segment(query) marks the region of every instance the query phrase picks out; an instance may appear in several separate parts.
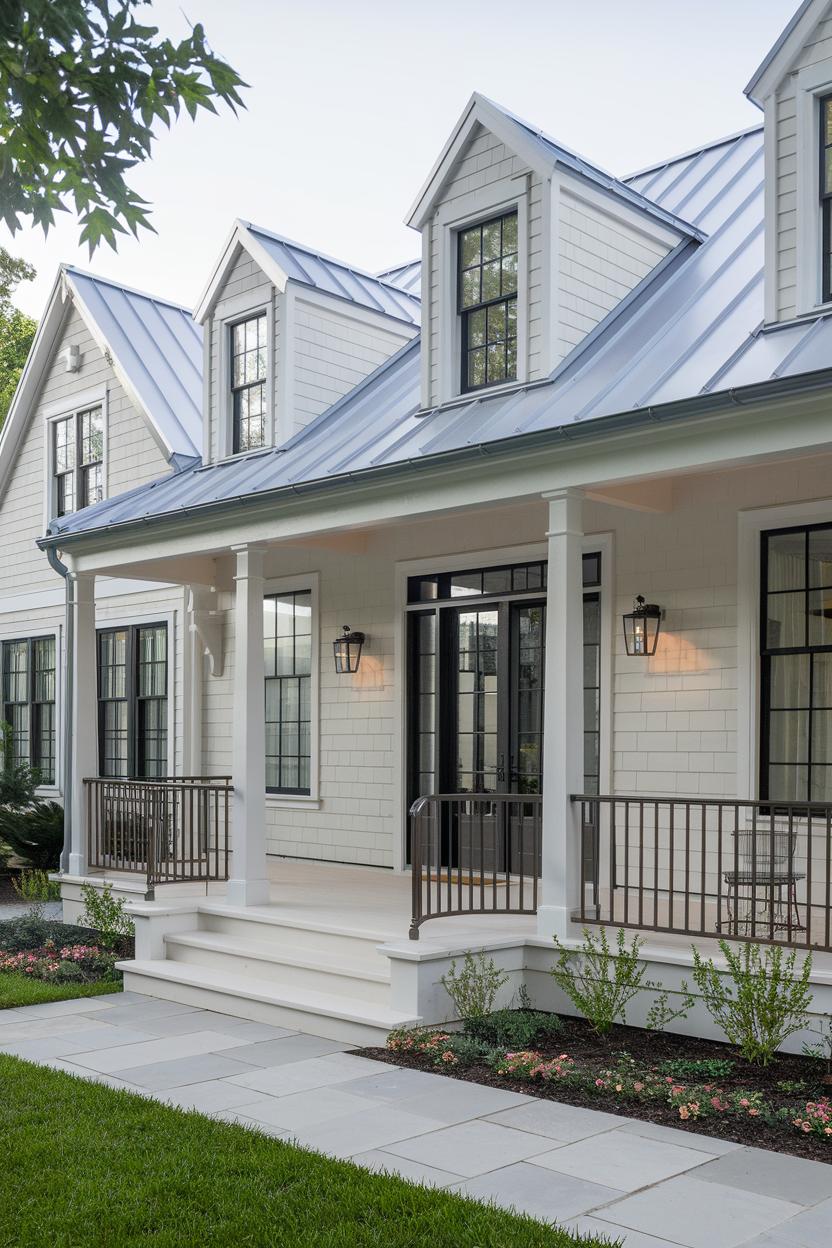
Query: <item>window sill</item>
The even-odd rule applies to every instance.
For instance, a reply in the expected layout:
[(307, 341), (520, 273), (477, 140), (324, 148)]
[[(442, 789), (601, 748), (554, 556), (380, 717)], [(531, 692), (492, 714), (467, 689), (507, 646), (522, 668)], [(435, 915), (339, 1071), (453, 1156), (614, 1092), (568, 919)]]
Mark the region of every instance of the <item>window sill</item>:
[(320, 809), (323, 801), (315, 795), (267, 793), (266, 793), (266, 808), (282, 809), (313, 810)]

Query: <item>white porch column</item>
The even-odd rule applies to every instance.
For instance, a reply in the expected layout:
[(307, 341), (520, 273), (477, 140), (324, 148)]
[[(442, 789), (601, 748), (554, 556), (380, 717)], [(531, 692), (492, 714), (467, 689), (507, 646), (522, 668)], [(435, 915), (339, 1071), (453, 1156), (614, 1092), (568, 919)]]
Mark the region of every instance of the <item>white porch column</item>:
[(87, 573), (74, 573), (73, 577), (71, 666), (72, 674), (69, 757), (71, 774), (69, 874), (84, 875), (87, 869), (87, 809), (84, 779), (98, 775), (97, 742), (97, 691), (95, 605), (95, 576)]
[(233, 877), (228, 881), (227, 898), (233, 904), (242, 906), (266, 904), (269, 898), (265, 846), (265, 689), (263, 627), (263, 550), (255, 546), (236, 546), (234, 681), (232, 770), (233, 774)]
[(549, 504), (545, 682), (542, 842), (542, 904), (538, 911), (538, 934), (547, 938), (555, 934), (562, 938), (574, 931), (570, 916), (579, 903), (580, 875), (580, 815), (570, 802), (570, 794), (583, 792), (583, 679), (582, 494), (578, 491), (569, 489), (546, 495)]

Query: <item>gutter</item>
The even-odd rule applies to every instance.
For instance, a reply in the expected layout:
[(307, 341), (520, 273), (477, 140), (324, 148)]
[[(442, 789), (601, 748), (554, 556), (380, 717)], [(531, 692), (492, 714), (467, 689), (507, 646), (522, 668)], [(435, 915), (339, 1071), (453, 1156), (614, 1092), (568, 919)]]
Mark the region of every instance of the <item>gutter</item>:
[[(71, 833), (70, 828), (72, 793), (71, 743), (73, 686), (73, 677), (75, 580), (67, 567), (59, 558), (56, 549), (51, 547), (45, 548), (49, 565), (65, 580), (65, 618), (66, 672), (63, 691), (64, 727), (61, 765), (63, 785), (64, 811), (64, 834), (60, 860), (60, 872), (65, 875), (69, 869), (69, 857), (71, 846)], [(55, 661), (60, 666), (60, 654)]]
[(367, 467), (263, 490), (126, 519), (86, 530), (49, 533), (37, 540), (38, 547), (45, 550), (72, 542), (152, 526), (175, 518), (221, 515), (245, 507), (264, 506), (287, 497), (327, 494), (347, 485), (371, 484), (377, 480), (412, 476), (428, 467), (440, 467), (498, 458), (501, 454), (529, 452), (598, 439), (609, 434), (671, 424), (693, 417), (726, 414), (734, 408), (832, 389), (832, 371), (832, 367), (786, 378), (778, 378), (716, 393), (701, 393), (697, 397), (587, 419), (549, 429), (513, 435), (494, 440), (405, 459), (394, 463)]

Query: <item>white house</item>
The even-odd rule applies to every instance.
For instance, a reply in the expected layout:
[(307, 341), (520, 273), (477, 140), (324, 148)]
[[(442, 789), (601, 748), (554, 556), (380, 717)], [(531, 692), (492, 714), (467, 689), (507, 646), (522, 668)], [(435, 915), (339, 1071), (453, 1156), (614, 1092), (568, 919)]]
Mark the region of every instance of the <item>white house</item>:
[(62, 888), (67, 916), (77, 915), (80, 884), (113, 881), (137, 917), (137, 959), (124, 967), (130, 989), (350, 1038), (375, 1038), (399, 1022), (442, 1019), (448, 1003), (436, 981), (455, 952), (484, 947), (544, 1001), (552, 943), (598, 923), (640, 930), (656, 977), (676, 986), (692, 943), (727, 936), (813, 949), (817, 1010), (829, 1010), (832, 971), (832, 3), (806, 0), (745, 91), (762, 110), (761, 124), (619, 180), (482, 96), (472, 96), (407, 217), (422, 239), (421, 260), (373, 276), (245, 222), (237, 222), (194, 314), (68, 268), (60, 275), (0, 442), (3, 701), (19, 754), (39, 764), (68, 809)]

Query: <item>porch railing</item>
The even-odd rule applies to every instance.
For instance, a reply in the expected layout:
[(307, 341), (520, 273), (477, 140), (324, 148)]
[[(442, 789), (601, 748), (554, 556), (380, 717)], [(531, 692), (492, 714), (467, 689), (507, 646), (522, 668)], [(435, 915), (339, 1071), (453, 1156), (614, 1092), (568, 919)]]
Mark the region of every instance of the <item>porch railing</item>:
[(173, 777), (139, 781), (104, 778), (85, 778), (88, 863), (93, 868), (144, 875), (149, 894), (157, 884), (190, 881), (226, 880), (229, 873), (229, 825), (230, 799), (233, 789), (228, 777)]
[(410, 809), (412, 884), (412, 919), (409, 938), (418, 939), (420, 926), (429, 919), (479, 912), (493, 914), (531, 914), (537, 911), (541, 857), (541, 796), (503, 793), (444, 794), (419, 797)]
[(603, 924), (695, 936), (724, 936), (734, 939), (832, 950), (832, 805), (685, 798), (576, 795), (571, 800), (580, 806), (582, 847), (580, 901), (575, 918), (583, 924)]

